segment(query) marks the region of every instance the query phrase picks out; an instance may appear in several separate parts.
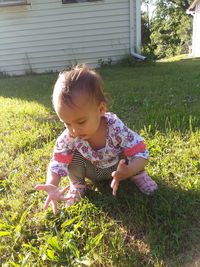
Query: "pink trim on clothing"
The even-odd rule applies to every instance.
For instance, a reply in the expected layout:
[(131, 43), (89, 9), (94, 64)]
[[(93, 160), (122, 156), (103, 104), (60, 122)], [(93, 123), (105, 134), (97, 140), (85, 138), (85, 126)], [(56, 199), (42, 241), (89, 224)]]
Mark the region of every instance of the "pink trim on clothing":
[(124, 155), (127, 156), (133, 156), (138, 153), (144, 152), (146, 148), (146, 146), (144, 142), (142, 141), (139, 142), (139, 143), (130, 148), (128, 148), (124, 149)]
[(64, 163), (67, 164), (71, 163), (71, 162), (73, 158), (73, 154), (64, 155), (60, 153), (54, 153), (54, 157), (53, 155), (54, 160), (60, 163)]

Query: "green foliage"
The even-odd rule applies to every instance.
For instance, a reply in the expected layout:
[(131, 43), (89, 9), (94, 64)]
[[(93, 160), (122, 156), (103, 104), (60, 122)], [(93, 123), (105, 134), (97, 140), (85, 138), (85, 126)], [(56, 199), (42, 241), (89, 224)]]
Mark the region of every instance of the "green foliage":
[[(36, 183), (44, 183), (46, 170), (55, 140), (59, 133), (63, 131), (63, 126), (55, 116), (51, 107), (50, 98), (52, 89), (56, 76), (53, 74), (1, 79), (0, 88), (0, 196), (0, 263), (1, 267), (20, 266), (32, 267), (93, 266), (135, 266), (139, 267), (148, 266), (184, 266), (199, 265), (197, 254), (199, 250), (200, 238), (199, 230), (200, 181), (200, 163), (199, 159), (200, 141), (200, 111), (199, 107), (200, 97), (200, 60), (183, 60), (178, 62), (127, 64), (103, 68), (100, 71), (105, 81), (106, 90), (111, 99), (110, 110), (116, 112), (130, 127), (139, 132), (143, 135), (150, 151), (150, 159), (147, 172), (158, 182), (159, 190), (154, 196), (148, 197), (142, 194), (128, 181), (121, 183), (117, 197), (113, 197), (108, 183), (102, 183), (94, 191), (89, 191), (87, 197), (78, 204), (69, 208), (65, 208), (63, 203), (60, 203), (58, 216), (54, 216), (51, 210), (43, 211), (43, 205), (46, 195), (33, 189)], [(67, 180), (63, 178), (62, 185), (66, 184)], [(196, 263), (192, 259), (197, 259)]]
[(153, 3), (153, 1), (149, 0), (144, 0), (143, 2), (142, 0), (142, 4), (144, 8), (144, 9), (141, 15), (141, 33), (142, 49), (142, 54), (146, 56), (147, 57), (151, 60), (154, 59), (154, 54), (152, 49), (150, 35), (151, 37), (151, 22), (150, 5), (154, 4)]
[[(192, 35), (192, 17), (186, 14), (186, 10), (189, 5), (188, 1), (181, 1), (177, 0), (173, 1), (166, 1), (156, 0), (156, 12), (152, 17), (150, 21), (149, 31), (145, 31), (145, 37), (143, 40), (144, 52), (148, 52), (149, 50), (154, 54), (155, 58), (159, 59), (167, 57), (171, 57), (176, 55), (188, 53), (191, 43)], [(143, 15), (144, 22), (143, 25), (144, 28), (146, 24), (147, 18)]]

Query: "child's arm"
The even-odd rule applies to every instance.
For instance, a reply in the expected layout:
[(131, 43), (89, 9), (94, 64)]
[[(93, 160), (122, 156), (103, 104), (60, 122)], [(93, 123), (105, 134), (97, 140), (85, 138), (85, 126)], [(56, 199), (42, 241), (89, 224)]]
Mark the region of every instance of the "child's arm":
[(140, 135), (129, 128), (114, 114), (111, 119), (111, 134), (113, 143), (115, 147), (120, 147), (123, 155), (128, 159), (129, 163), (127, 165), (124, 160), (121, 160), (118, 165), (117, 170), (112, 173), (113, 180), (112, 181), (111, 186), (113, 189), (113, 195), (115, 195), (120, 181), (128, 178), (137, 174), (144, 169), (148, 161), (148, 157), (149, 153), (144, 142), (142, 137)]
[(44, 205), (44, 209), (47, 209), (50, 203), (52, 204), (53, 212), (56, 215), (58, 211), (57, 208), (57, 202), (60, 200), (64, 200), (68, 199), (63, 196), (63, 195), (66, 191), (68, 188), (68, 186), (61, 190), (58, 187), (60, 180), (60, 176), (57, 174), (48, 170), (46, 182), (46, 184), (39, 184), (35, 186), (36, 189), (46, 191), (48, 194)]
[(57, 212), (57, 202), (60, 200), (66, 200), (68, 199), (62, 195), (67, 191), (68, 187), (68, 186), (61, 190), (58, 187), (61, 177), (66, 177), (68, 174), (68, 166), (71, 161), (73, 157), (74, 141), (74, 139), (69, 136), (69, 133), (66, 129), (57, 139), (55, 144), (54, 149), (53, 155), (48, 168), (47, 176), (46, 180), (46, 184), (44, 184), (36, 185), (36, 189), (46, 191), (48, 194), (44, 206), (44, 210), (48, 207), (51, 202), (52, 205), (54, 214), (58, 213)]
[(49, 169), (48, 169), (46, 181), (46, 184), (51, 184), (57, 186), (58, 186), (61, 178), (57, 173), (53, 172)]
[(112, 179), (111, 187), (113, 190), (113, 195), (117, 195), (116, 194), (119, 184), (119, 182), (137, 174), (144, 169), (148, 162), (148, 160), (144, 158), (138, 157), (134, 157), (131, 162), (127, 165), (124, 159), (120, 161), (118, 165), (117, 170), (112, 173), (113, 181)]

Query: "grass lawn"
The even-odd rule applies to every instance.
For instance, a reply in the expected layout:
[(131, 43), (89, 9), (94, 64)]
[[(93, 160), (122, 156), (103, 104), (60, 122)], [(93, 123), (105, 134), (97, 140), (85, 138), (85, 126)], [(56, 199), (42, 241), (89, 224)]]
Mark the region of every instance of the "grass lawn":
[[(4, 267), (17, 266), (40, 267), (47, 266), (95, 266), (110, 267), (179, 266), (183, 267), (200, 266), (200, 141), (200, 60), (190, 59), (171, 62), (147, 63), (138, 63), (133, 66), (121, 66), (105, 67), (99, 70), (105, 80), (105, 87), (110, 99), (110, 110), (114, 112), (132, 128), (144, 137), (150, 151), (150, 158), (148, 166), (148, 172), (157, 182), (160, 190), (154, 195), (149, 197), (142, 194), (133, 185), (126, 181), (121, 184), (116, 198), (112, 197), (109, 184), (104, 184), (97, 190), (89, 192), (88, 197), (75, 206), (66, 209), (63, 203), (60, 204), (60, 213), (55, 217), (50, 209), (43, 212), (42, 208), (46, 195), (33, 189), (36, 183), (45, 183), (46, 168), (48, 164), (56, 138), (63, 131), (63, 126), (56, 117), (51, 105), (51, 93), (57, 74), (49, 74), (18, 77), (0, 78), (0, 225), (0, 266)], [(68, 179), (62, 179), (62, 185), (66, 184)]]

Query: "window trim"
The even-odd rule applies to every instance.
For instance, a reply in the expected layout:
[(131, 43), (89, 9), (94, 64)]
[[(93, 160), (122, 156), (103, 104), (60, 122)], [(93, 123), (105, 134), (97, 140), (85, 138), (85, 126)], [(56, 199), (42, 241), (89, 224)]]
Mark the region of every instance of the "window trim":
[(62, 0), (62, 3), (63, 5), (68, 4), (76, 4), (89, 3), (93, 3), (103, 1), (101, 0), (87, 0), (83, 2), (76, 2), (76, 0), (69, 0), (69, 2), (66, 1), (68, 0)]
[(5, 2), (0, 2), (0, 7), (16, 6), (26, 5), (30, 5), (31, 4), (29, 0), (23, 0), (17, 1), (13, 0), (9, 0)]

